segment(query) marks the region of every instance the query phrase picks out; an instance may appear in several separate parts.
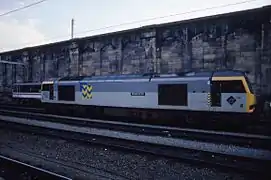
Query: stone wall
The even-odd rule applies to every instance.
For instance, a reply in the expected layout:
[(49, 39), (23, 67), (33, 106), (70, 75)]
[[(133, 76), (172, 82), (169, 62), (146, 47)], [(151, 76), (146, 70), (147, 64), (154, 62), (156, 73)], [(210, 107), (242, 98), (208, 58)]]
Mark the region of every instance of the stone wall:
[(31, 81), (36, 82), (53, 78), (66, 76), (89, 75), (126, 74), (151, 72), (170, 73), (181, 71), (202, 70), (210, 70), (227, 68), (234, 69), (245, 70), (249, 72), (249, 78), (253, 84), (254, 88), (262, 93), (271, 93), (271, 6), (262, 8), (240, 12), (174, 23), (152, 26), (120, 32), (62, 42), (36, 47), (23, 49), (10, 52), (0, 53), (1, 60), (18, 61), (23, 62), (27, 64), (26, 69), (19, 66), (15, 68), (10, 65), (6, 65), (0, 64), (1, 71), (0, 82), (2, 85), (11, 84), (15, 81)]

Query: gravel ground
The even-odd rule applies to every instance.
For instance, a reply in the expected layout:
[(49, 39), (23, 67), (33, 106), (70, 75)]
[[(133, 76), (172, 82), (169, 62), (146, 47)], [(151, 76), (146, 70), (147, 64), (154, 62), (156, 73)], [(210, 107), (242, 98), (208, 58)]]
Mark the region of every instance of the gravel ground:
[(0, 137), (1, 153), (4, 152), (3, 148), (7, 145), (16, 149), (20, 149), (30, 153), (39, 155), (57, 160), (61, 160), (77, 162), (85, 164), (89, 167), (95, 168), (99, 170), (103, 170), (105, 172), (111, 172), (114, 174), (118, 174), (129, 179), (206, 179), (211, 180), (220, 179), (218, 180), (227, 179), (250, 179), (246, 176), (235, 172), (227, 171), (222, 171), (221, 169), (197, 167), (195, 166), (186, 164), (176, 160), (162, 158), (155, 156), (138, 154), (132, 153), (122, 152), (108, 148), (84, 144), (51, 138), (30, 134), (22, 133), (0, 129)]
[(64, 130), (68, 130), (74, 132), (79, 132), (94, 135), (92, 134), (124, 139), (129, 140), (139, 140), (142, 142), (148, 142), (158, 144), (162, 144), (170, 146), (174, 146), (198, 150), (220, 153), (231, 155), (237, 155), (254, 158), (261, 159), (267, 159), (271, 160), (271, 151), (260, 149), (255, 149), (230, 145), (220, 144), (216, 144), (208, 142), (204, 142), (188, 140), (172, 138), (163, 137), (155, 136), (141, 135), (127, 132), (111, 131), (113, 130), (101, 129), (84, 127), (80, 127), (64, 124), (59, 123), (47, 122), (42, 121), (19, 118), (9, 117), (0, 115), (0, 119), (2, 119), (13, 122), (19, 122), (24, 124), (35, 125), (40, 127), (44, 127), (52, 129)]

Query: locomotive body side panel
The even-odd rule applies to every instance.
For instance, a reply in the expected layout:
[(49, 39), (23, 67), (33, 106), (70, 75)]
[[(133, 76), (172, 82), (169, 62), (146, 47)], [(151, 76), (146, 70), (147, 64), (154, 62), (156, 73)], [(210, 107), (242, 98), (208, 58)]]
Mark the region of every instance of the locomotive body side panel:
[[(137, 108), (162, 109), (196, 110), (209, 110), (207, 100), (207, 95), (209, 90), (209, 86), (207, 83), (208, 78), (201, 78), (180, 78), (180, 81), (176, 78), (161, 79), (152, 81), (145, 79), (140, 80), (140, 79), (121, 82), (122, 81), (111, 81), (103, 82), (105, 81), (95, 82), (96, 81), (59, 82), (59, 85), (63, 86), (66, 85), (75, 85), (75, 101), (52, 100), (51, 103), (75, 104), (82, 105), (90, 105), (99, 106)], [(186, 92), (176, 91), (169, 96), (173, 96), (172, 99), (176, 98), (182, 101), (182, 97), (186, 96), (186, 103), (177, 105), (169, 104), (164, 104), (160, 105), (158, 101), (159, 99), (159, 94), (158, 90), (160, 85), (186, 85), (187, 87)]]
[(210, 104), (208, 100), (208, 95), (210, 92), (210, 86), (208, 82), (208, 79), (206, 79), (206, 80), (190, 82), (189, 84), (190, 90), (188, 93), (189, 104), (189, 108), (190, 110), (201, 111), (209, 111), (210, 109)]
[(54, 82), (52, 91), (55, 93), (48, 92), (50, 88), (43, 93), (42, 102), (91, 106), (115, 107), (126, 108), (154, 109), (200, 111), (223, 112), (248, 112), (247, 110), (253, 100), (249, 100), (250, 94), (245, 78), (236, 72), (231, 72), (209, 73), (202, 73), (186, 76), (171, 75), (165, 76), (124, 76), (92, 77), (73, 79), (74, 80), (67, 79)]

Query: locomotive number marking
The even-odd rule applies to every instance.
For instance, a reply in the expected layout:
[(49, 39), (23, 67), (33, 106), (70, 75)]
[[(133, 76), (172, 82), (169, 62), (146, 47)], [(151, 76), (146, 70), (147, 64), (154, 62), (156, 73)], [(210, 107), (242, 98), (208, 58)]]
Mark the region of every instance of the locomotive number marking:
[(131, 92), (131, 96), (145, 96), (145, 92)]

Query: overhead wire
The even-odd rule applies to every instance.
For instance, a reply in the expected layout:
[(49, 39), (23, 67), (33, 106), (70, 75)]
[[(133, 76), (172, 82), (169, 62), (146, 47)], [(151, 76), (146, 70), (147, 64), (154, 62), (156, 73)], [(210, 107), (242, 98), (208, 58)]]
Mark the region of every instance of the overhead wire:
[(3, 16), (10, 14), (15, 12), (20, 11), (24, 9), (31, 8), (29, 7), (35, 6), (42, 3), (46, 1), (49, 1), (47, 0), (40, 0), (40, 1), (29, 4), (15, 9), (5, 12), (1, 14), (0, 13), (0, 17)]
[[(158, 17), (151, 18), (140, 20), (129, 22), (122, 23), (114, 25), (102, 27), (101, 28), (91, 29), (75, 33), (73, 34), (76, 35), (82, 34), (84, 33), (93, 32), (97, 31), (102, 30), (113, 28), (121, 26), (128, 25), (145, 22), (154, 20), (166, 18), (171, 17), (188, 14), (197, 12), (209, 10), (221, 8), (238, 5), (248, 3), (254, 2), (260, 0), (247, 0), (243, 1), (234, 3), (215, 6), (207, 8), (193, 10), (180, 13), (167, 15)], [(67, 35), (63, 36), (58, 36), (51, 38), (45, 39), (41, 42), (44, 42), (54, 40), (56, 39), (69, 37), (71, 35)], [(28, 7), (38, 3), (41, 3), (48, 0), (41, 0), (41, 1), (28, 5)], [(28, 43), (23, 43), (26, 45), (35, 43), (35, 42), (26, 42)], [(26, 8), (26, 5), (25, 7), (22, 8)], [(14, 9), (13, 11), (15, 11)], [(8, 11), (7, 13), (9, 13)], [(11, 11), (10, 12), (11, 14)]]
[[(160, 19), (164, 18), (177, 16), (182, 15), (193, 13), (203, 11), (220, 8), (232, 6), (241, 4), (248, 3), (256, 1), (260, 1), (258, 0), (245, 0), (240, 2), (223, 5), (215, 6), (207, 8), (194, 10), (190, 11), (188, 11), (180, 13), (168, 15), (157, 17), (140, 20), (129, 22), (122, 23), (114, 25), (102, 27), (101, 28), (91, 29), (74, 33), (74, 35), (85, 34), (83, 33), (93, 32), (97, 31), (102, 30), (113, 28), (121, 26), (128, 25), (145, 22), (153, 20)], [(67, 35), (63, 36), (59, 36), (48, 39), (45, 39), (46, 42), (46, 40), (48, 41), (56, 39), (69, 37), (71, 35)]]
[(252, 2), (257, 1), (259, 0), (245, 0), (247, 1), (243, 1), (235, 3), (234, 3), (223, 5), (210, 7), (208, 8), (200, 9), (189, 11), (184, 12), (175, 14), (168, 15), (157, 17), (151, 18), (140, 20), (129, 22), (119, 24), (115, 25), (107, 26), (100, 28), (83, 31), (74, 34), (80, 34), (95, 31), (111, 28), (120, 26), (134, 24), (144, 22), (160, 19), (171, 17), (182, 15), (193, 13), (201, 11), (204, 11), (214, 9), (226, 7), (236, 5)]

